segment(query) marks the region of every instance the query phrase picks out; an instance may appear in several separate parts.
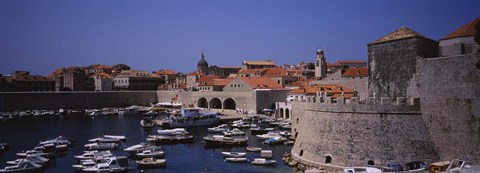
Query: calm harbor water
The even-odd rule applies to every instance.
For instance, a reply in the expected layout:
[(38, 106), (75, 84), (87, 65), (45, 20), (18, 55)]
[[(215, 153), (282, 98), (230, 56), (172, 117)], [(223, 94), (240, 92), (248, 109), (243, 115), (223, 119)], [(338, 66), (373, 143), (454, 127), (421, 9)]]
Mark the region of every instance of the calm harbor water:
[[(145, 137), (150, 134), (155, 134), (160, 127), (148, 128), (142, 128), (139, 123), (142, 117), (141, 115), (136, 115), (92, 118), (87, 116), (80, 115), (74, 116), (17, 120), (12, 122), (4, 123), (0, 123), (0, 142), (6, 142), (10, 144), (12, 148), (0, 154), (0, 168), (7, 166), (6, 161), (14, 160), (18, 158), (15, 154), (22, 151), (33, 149), (42, 140), (56, 137), (61, 135), (73, 139), (76, 144), (68, 149), (68, 155), (57, 157), (52, 164), (43, 171), (47, 173), (68, 172), (73, 172), (72, 166), (75, 162), (74, 155), (78, 155), (83, 153), (84, 149), (83, 145), (88, 143), (88, 139), (99, 137), (105, 134), (114, 135), (126, 135), (127, 141), (123, 143), (120, 149), (114, 152), (117, 155), (128, 156), (128, 153), (124, 152), (123, 148), (145, 141)], [(230, 147), (206, 148), (202, 142), (202, 137), (207, 135), (207, 127), (193, 127), (186, 129), (195, 135), (195, 142), (190, 144), (177, 144), (161, 145), (165, 149), (167, 164), (166, 168), (148, 169), (139, 169), (133, 159), (129, 159), (129, 165), (132, 169), (128, 172), (180, 172), (184, 173), (193, 172), (241, 172), (250, 173), (271, 172), (282, 173), (293, 172), (291, 168), (284, 164), (281, 159), (284, 153), (291, 151), (291, 146), (278, 145), (276, 146), (271, 146), (264, 144), (253, 136), (246, 130), (249, 137), (248, 146), (255, 146), (273, 150), (273, 157), (277, 162), (274, 167), (253, 166), (250, 162), (242, 163), (235, 163), (225, 162), (221, 153), (223, 151), (246, 151), (244, 147)], [(261, 157), (259, 153), (247, 152), (247, 157), (251, 160), (257, 157)]]

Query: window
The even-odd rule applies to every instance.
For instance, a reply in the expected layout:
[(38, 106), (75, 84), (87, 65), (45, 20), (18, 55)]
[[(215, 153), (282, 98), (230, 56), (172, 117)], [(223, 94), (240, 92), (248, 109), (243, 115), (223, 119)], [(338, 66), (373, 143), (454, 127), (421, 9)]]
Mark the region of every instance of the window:
[(299, 155), (299, 156), (303, 156), (303, 149), (301, 149)]

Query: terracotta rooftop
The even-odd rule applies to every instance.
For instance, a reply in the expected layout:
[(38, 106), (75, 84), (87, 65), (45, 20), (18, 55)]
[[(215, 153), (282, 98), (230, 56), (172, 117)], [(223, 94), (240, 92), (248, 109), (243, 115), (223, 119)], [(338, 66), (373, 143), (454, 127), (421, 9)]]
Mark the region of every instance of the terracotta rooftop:
[(287, 71), (282, 68), (266, 68), (266, 69), (262, 75), (262, 77), (270, 77), (287, 76), (291, 76), (291, 75), (287, 73)]
[(239, 79), (243, 81), (247, 84), (254, 89), (279, 89), (283, 88), (283, 87), (273, 80), (269, 78), (263, 77), (238, 77)]
[(177, 73), (175, 71), (167, 69), (162, 69), (158, 71), (155, 73), (158, 75), (174, 75)]
[(340, 96), (343, 92), (345, 98), (349, 98), (353, 96), (355, 92), (352, 89), (344, 87), (340, 85), (336, 84), (324, 84), (320, 85), (312, 85), (314, 86), (304, 85), (299, 88), (300, 89), (295, 89), (290, 91), (289, 94), (315, 94), (320, 91), (325, 92), (327, 92), (327, 96), (330, 96), (335, 98)]
[(403, 26), (398, 29), (392, 32), (387, 35), (382, 37), (379, 39), (368, 44), (369, 45), (378, 44), (392, 41), (404, 39), (417, 37), (432, 40), (428, 38), (408, 28), (404, 26)]
[(203, 84), (207, 83), (210, 79), (217, 78), (222, 78), (219, 76), (207, 75), (209, 76), (204, 76), (200, 77), (197, 81), (197, 83)]
[(452, 38), (467, 37), (474, 36), (476, 32), (475, 26), (479, 21), (480, 23), (480, 17), (477, 18), (464, 25), (446, 36), (440, 39), (441, 40), (454, 39)]
[(274, 62), (270, 61), (243, 61), (243, 64), (254, 65), (275, 65)]
[(368, 77), (369, 73), (368, 75), (368, 68), (351, 68), (349, 69), (342, 74), (342, 77)]
[(99, 69), (111, 69), (112, 67), (111, 66), (103, 65), (99, 65), (94, 68)]
[(96, 73), (92, 76), (100, 76), (102, 78), (112, 78), (112, 76), (110, 74), (102, 72), (97, 72), (99, 73)]

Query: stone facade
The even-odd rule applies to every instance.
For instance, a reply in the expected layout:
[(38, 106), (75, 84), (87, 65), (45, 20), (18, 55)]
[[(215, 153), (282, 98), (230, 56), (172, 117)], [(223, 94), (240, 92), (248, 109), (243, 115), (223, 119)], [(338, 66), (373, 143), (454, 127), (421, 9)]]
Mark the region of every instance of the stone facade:
[[(403, 39), (400, 40), (375, 44), (370, 44), (368, 47), (368, 53), (369, 57), (368, 61), (369, 69), (369, 79), (368, 87), (371, 94), (375, 93), (376, 98), (383, 97), (406, 97), (407, 93), (412, 93), (407, 89), (415, 90), (414, 86), (415, 86), (413, 77), (416, 72), (416, 65), (417, 57), (429, 58), (432, 57), (438, 57), (438, 42), (420, 37), (415, 37), (411, 38)], [(407, 96), (412, 96), (413, 94)]]

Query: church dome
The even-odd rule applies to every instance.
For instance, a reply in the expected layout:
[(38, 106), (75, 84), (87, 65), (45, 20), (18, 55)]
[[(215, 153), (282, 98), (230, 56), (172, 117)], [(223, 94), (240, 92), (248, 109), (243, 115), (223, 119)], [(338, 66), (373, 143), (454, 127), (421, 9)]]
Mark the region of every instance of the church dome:
[(313, 76), (314, 74), (314, 72), (313, 71), (309, 69), (305, 69), (302, 73), (303, 76)]
[(208, 67), (208, 64), (204, 57), (203, 52), (201, 58), (197, 64), (197, 67)]

